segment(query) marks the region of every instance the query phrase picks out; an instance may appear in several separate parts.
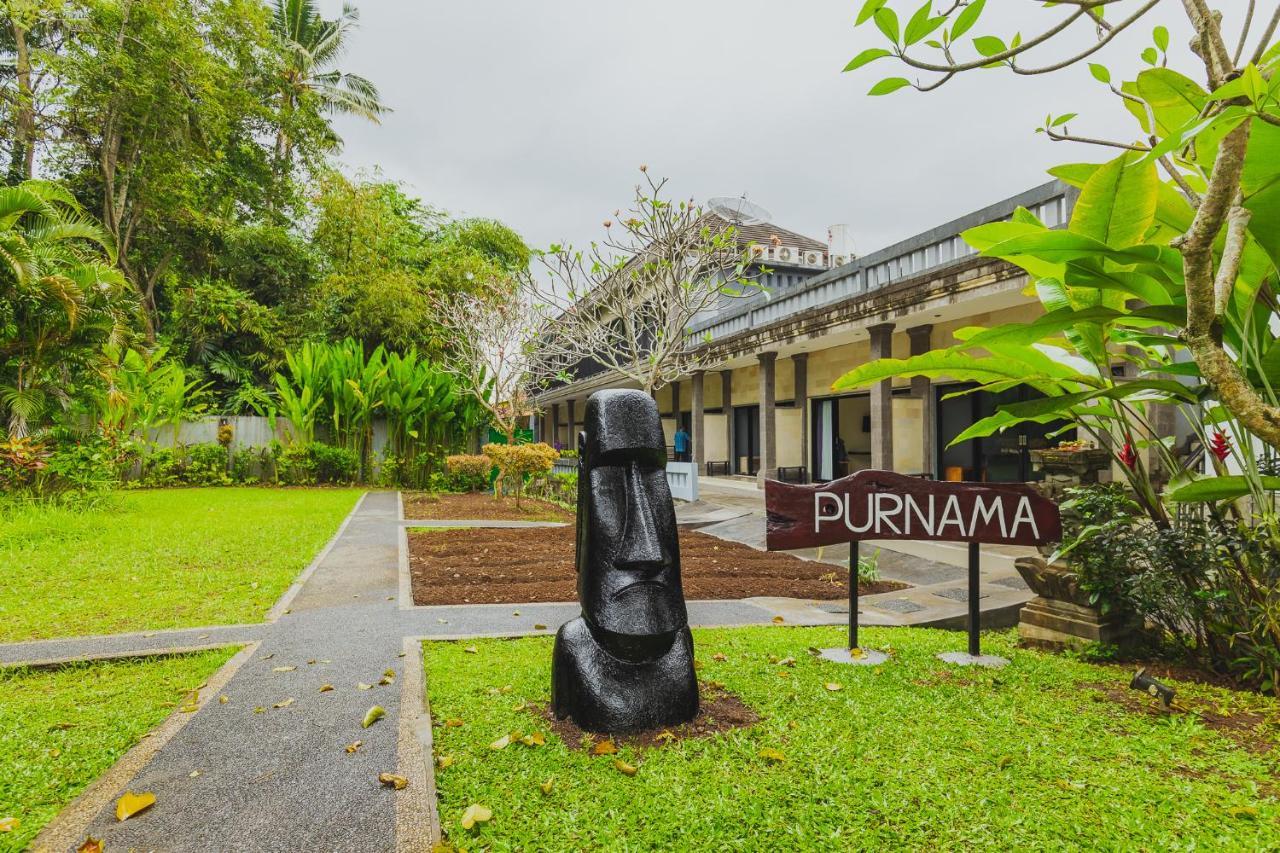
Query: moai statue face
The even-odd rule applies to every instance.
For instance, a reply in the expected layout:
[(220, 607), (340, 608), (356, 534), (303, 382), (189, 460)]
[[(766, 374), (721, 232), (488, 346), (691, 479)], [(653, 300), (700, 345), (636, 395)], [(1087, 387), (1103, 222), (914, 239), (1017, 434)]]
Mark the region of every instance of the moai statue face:
[(600, 643), (622, 659), (639, 660), (667, 649), (676, 633), (688, 625), (681, 583), (676, 520), (665, 471), (666, 455), (664, 435), (655, 401), (641, 391), (614, 390), (597, 392), (588, 401), (580, 443), (580, 463), (577, 562), (579, 597), (585, 618)]

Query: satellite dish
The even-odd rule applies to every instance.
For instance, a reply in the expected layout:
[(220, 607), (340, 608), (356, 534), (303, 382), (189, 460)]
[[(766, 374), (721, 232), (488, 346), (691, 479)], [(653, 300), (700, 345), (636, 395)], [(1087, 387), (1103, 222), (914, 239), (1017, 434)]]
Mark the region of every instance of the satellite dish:
[(743, 197), (715, 197), (708, 200), (708, 206), (710, 210), (726, 220), (737, 225), (753, 225), (771, 221), (771, 215), (767, 209)]

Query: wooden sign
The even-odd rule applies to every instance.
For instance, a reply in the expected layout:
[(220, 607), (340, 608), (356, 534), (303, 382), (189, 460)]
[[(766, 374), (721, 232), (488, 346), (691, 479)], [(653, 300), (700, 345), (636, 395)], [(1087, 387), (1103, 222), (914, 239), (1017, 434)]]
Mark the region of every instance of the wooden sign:
[(932, 481), (880, 470), (863, 470), (841, 479), (818, 485), (794, 485), (771, 480), (765, 482), (766, 542), (767, 550), (787, 550), (863, 540), (910, 540), (1029, 545), (1060, 541), (1062, 533), (1058, 506), (1025, 483), (1006, 484)]

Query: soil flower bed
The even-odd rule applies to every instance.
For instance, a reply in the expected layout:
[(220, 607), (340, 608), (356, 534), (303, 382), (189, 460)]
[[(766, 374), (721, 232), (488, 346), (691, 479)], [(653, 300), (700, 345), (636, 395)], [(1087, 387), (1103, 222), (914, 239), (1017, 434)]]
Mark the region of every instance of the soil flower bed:
[[(577, 600), (573, 526), (557, 528), (511, 529), (454, 529), (412, 530), (409, 535), (410, 568), (415, 605), (560, 602)], [(811, 599), (841, 599), (847, 597), (846, 574), (841, 567), (801, 559), (784, 553), (760, 551), (699, 532), (680, 531), (681, 562), (684, 594), (690, 600), (733, 599), (757, 596), (780, 596)], [(859, 585), (861, 595), (902, 589), (905, 585), (891, 580)]]
[(436, 494), (421, 492), (403, 494), (404, 518), (414, 520), (512, 520), (573, 522), (575, 513), (560, 506), (544, 501), (527, 497), (521, 498), (521, 507), (517, 508), (513, 496), (495, 500), (489, 492), (453, 493), (443, 492)]
[[(963, 634), (925, 629), (866, 629), (867, 645), (891, 651), (889, 663), (874, 667), (844, 667), (812, 656), (808, 648), (839, 645), (845, 637), (842, 628), (762, 627), (694, 630), (699, 679), (720, 684), (761, 718), (745, 727), (728, 727), (707, 737), (662, 736), (662, 745), (611, 739), (608, 747), (589, 747), (528, 710), (549, 700), (551, 637), (424, 644), (440, 816), (449, 850), (764, 850), (1274, 849), (1280, 820), (1280, 705), (1274, 699), (1175, 681), (1185, 713), (1152, 710), (1154, 701), (1126, 688), (1133, 670), (1017, 648), (1014, 633), (987, 633), (983, 650), (1011, 658), (1011, 665), (998, 671), (951, 668), (933, 655), (965, 648)], [(1247, 716), (1252, 725), (1250, 739), (1205, 723), (1200, 714)], [(1121, 689), (1136, 705), (1110, 700), (1095, 684)], [(485, 821), (463, 821), (469, 810), (487, 815)]]

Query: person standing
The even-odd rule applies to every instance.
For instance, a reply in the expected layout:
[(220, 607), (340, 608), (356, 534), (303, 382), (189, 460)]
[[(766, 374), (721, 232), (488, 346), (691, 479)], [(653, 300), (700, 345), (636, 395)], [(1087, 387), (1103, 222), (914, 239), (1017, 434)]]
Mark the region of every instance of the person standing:
[(685, 429), (683, 425), (678, 427), (674, 437), (674, 448), (676, 461), (687, 462), (690, 460), (690, 435)]

